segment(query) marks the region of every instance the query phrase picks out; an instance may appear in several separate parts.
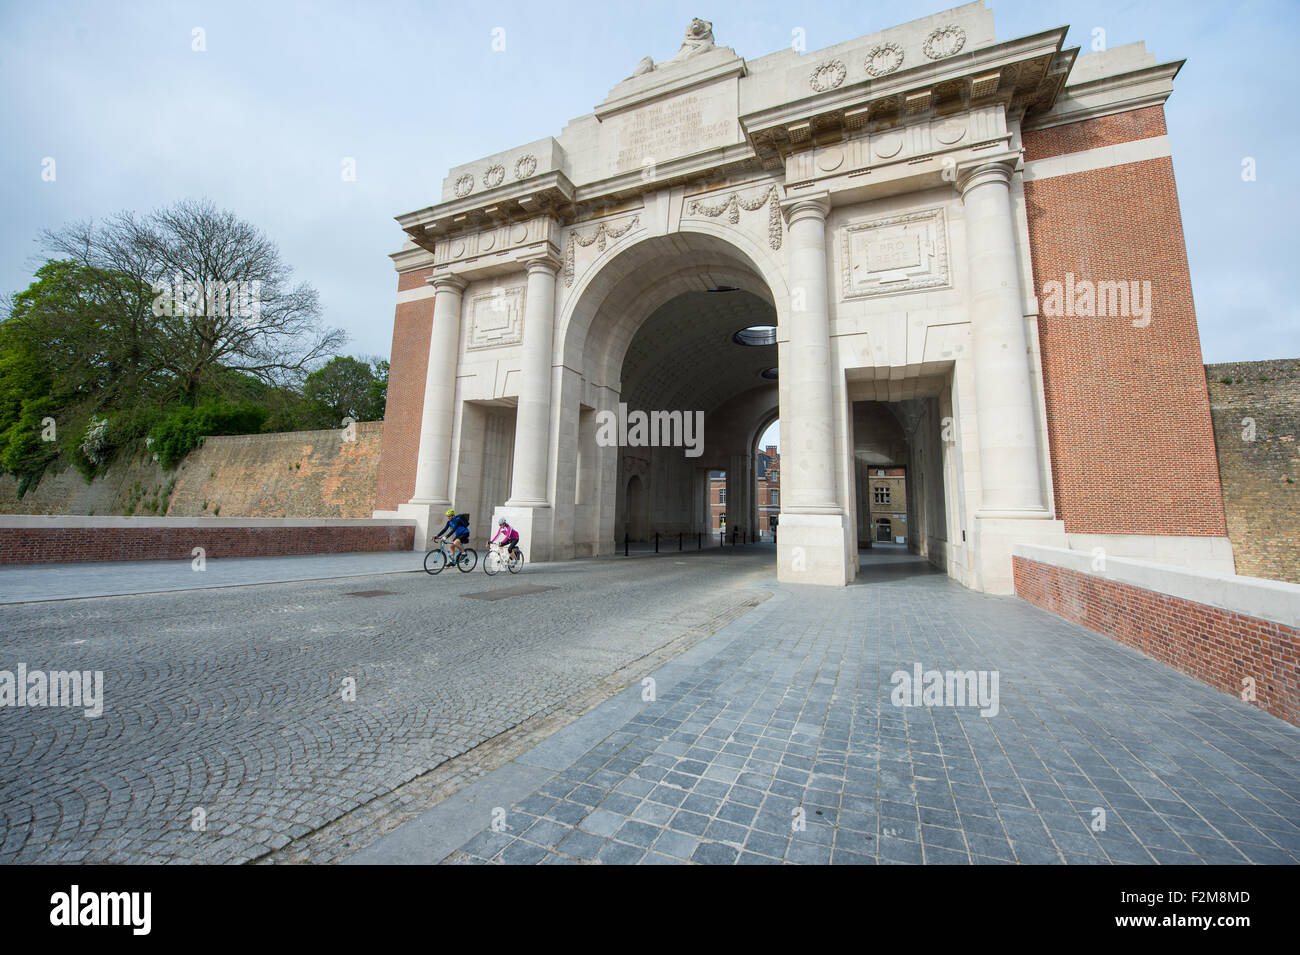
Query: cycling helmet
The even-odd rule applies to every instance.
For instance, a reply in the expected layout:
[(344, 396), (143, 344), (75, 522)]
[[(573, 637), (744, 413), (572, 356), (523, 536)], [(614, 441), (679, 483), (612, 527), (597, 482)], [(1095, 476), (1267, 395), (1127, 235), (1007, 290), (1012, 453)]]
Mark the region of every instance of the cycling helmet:
[(455, 510), (453, 509), (448, 509), (445, 513), (445, 515), (450, 517), (455, 515)]
[(498, 520), (498, 526), (506, 525), (508, 521), (504, 518), (502, 518)]

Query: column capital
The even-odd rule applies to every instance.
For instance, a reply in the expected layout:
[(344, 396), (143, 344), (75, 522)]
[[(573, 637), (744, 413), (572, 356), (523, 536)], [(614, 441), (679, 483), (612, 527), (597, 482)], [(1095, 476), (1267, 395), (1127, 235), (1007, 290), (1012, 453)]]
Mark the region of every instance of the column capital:
[(964, 198), (969, 191), (977, 186), (996, 182), (1008, 185), (1016, 169), (1018, 157), (984, 161), (958, 166), (955, 184), (958, 191)]
[(426, 281), (435, 288), (436, 292), (451, 291), (461, 293), (469, 284), (468, 280), (461, 276), (450, 273), (431, 275)]
[(823, 192), (815, 195), (788, 199), (781, 203), (782, 208), (788, 224), (792, 225), (801, 220), (814, 217), (824, 222), (830, 211), (829, 193)]
[(530, 253), (521, 259), (529, 274), (543, 271), (553, 275), (557, 274), (563, 261), (558, 254), (548, 249), (544, 251)]

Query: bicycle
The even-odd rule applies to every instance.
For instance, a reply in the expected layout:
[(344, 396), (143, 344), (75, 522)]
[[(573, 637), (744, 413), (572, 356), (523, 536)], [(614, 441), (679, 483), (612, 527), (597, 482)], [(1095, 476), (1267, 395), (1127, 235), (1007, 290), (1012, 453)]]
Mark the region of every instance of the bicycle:
[(426, 553), (424, 561), (424, 570), (431, 575), (439, 574), (449, 563), (454, 563), (461, 572), (469, 574), (476, 566), (478, 557), (477, 552), (468, 546), (462, 545), (459, 555), (453, 557), (448, 542), (444, 540), (438, 540), (439, 547)]
[(489, 553), (484, 558), (484, 570), (487, 575), (492, 576), (499, 572), (503, 565), (513, 574), (518, 574), (522, 568), (524, 561), (522, 551), (515, 549), (507, 553), (503, 550), (505, 545), (493, 544)]

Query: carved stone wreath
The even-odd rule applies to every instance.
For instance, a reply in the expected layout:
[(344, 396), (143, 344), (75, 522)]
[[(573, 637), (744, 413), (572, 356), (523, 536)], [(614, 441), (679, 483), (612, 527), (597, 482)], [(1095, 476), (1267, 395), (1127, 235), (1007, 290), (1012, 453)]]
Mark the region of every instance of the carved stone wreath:
[(611, 230), (606, 222), (601, 222), (591, 234), (584, 238), (576, 230), (569, 233), (566, 249), (564, 269), (564, 283), (567, 288), (572, 286), (576, 272), (575, 263), (577, 246), (587, 248), (596, 245), (598, 253), (603, 253), (609, 241), (617, 240), (639, 225), (639, 216), (635, 216), (620, 227)]
[(950, 24), (937, 29), (928, 36), (923, 46), (923, 51), (928, 58), (935, 60), (951, 56), (959, 52), (964, 46), (966, 39), (965, 31), (959, 26)]
[(890, 42), (874, 47), (868, 52), (865, 64), (866, 73), (874, 77), (885, 76), (899, 69), (904, 61), (904, 51), (900, 45)]
[(455, 195), (460, 198), (467, 196), (472, 191), (474, 184), (474, 177), (469, 174), (464, 174), (457, 179), (454, 188)]
[(504, 165), (499, 164), (495, 164), (486, 170), (483, 177), (484, 186), (487, 188), (494, 188), (502, 183), (505, 173)]
[(531, 176), (535, 173), (537, 166), (537, 160), (535, 156), (528, 154), (519, 158), (515, 164), (514, 175), (517, 180), (522, 180)]
[(847, 68), (841, 60), (831, 60), (816, 68), (809, 79), (810, 85), (813, 90), (819, 92), (825, 92), (838, 87), (844, 80), (847, 74)]
[(755, 211), (759, 209), (766, 203), (769, 207), (769, 221), (768, 236), (769, 246), (774, 250), (781, 250), (783, 234), (783, 224), (780, 207), (780, 198), (776, 185), (769, 185), (765, 191), (756, 198), (748, 200), (741, 199), (738, 192), (729, 193), (719, 204), (707, 204), (702, 200), (693, 200), (688, 207), (689, 214), (702, 214), (711, 218), (717, 218), (726, 213), (729, 224), (735, 225), (739, 223), (740, 210)]

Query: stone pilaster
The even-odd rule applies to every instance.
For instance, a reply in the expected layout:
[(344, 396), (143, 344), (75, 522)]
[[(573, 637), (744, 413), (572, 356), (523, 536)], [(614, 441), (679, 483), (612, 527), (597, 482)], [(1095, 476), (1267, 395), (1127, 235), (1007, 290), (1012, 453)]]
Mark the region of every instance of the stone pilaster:
[(1010, 187), (1014, 160), (985, 161), (960, 170), (956, 184), (965, 207), (975, 399), (982, 501), (975, 515), (973, 544), (978, 588), (989, 593), (1012, 593), (1011, 548), (1021, 541), (1065, 546), (1064, 526), (1046, 508), (1041, 478), (1041, 450), (1036, 427), (1036, 403), (1031, 372)]
[(827, 284), (826, 219), (831, 209), (826, 196), (796, 199), (784, 206), (788, 224), (790, 308), (782, 317), (787, 343), (781, 357), (783, 444), (789, 449), (782, 471), (782, 507), (778, 545), (778, 576), (781, 581), (842, 585), (852, 577), (845, 537), (845, 520), (836, 484), (833, 385), (829, 327), (829, 294)]
[(965, 207), (973, 354), (982, 493), (981, 517), (1047, 517), (1040, 475), (1040, 451), (1036, 425), (1036, 405), (1030, 367), (1010, 187), (1013, 166), (1010, 161), (980, 163), (962, 172), (957, 183)]
[(517, 413), (512, 486), (508, 506), (548, 506), (547, 468), (552, 407), (552, 356), (555, 314), (555, 295), (556, 275), (560, 265), (558, 257), (547, 254), (529, 260), (525, 301), (522, 358), (522, 381)]
[(436, 291), (427, 365), (414, 495), (409, 502), (398, 506), (399, 515), (416, 518), (417, 524), (414, 547), (417, 551), (427, 549), (429, 537), (443, 523), (444, 511), (452, 505), (450, 498), (450, 469), (456, 376), (459, 355), (462, 297), (468, 282), (457, 275), (440, 275), (429, 279)]

